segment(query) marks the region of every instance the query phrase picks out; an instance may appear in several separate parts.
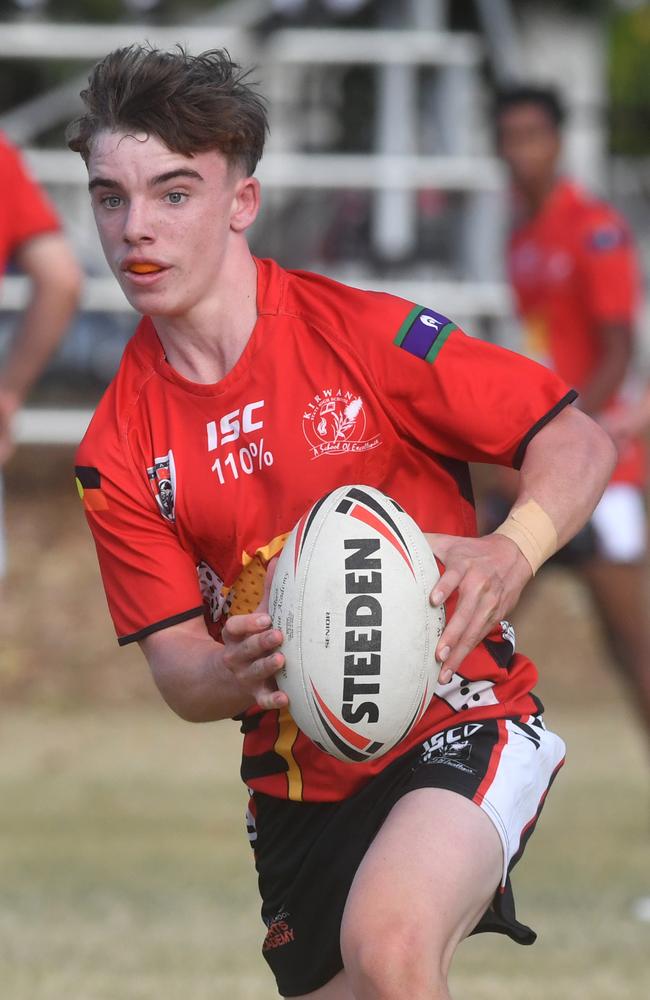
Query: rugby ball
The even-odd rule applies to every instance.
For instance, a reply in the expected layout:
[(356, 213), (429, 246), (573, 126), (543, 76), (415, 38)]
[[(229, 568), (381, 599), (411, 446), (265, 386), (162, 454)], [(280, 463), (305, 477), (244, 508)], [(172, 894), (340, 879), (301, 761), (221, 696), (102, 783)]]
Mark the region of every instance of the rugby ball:
[(360, 484), (341, 487), (321, 498), (305, 513), (288, 537), (279, 558), (270, 592), (270, 612), (274, 626), (283, 631), (285, 664), (276, 676), (278, 686), (289, 696), (289, 710), (298, 727), (323, 750), (344, 762), (365, 762), (382, 756), (407, 736), (420, 721), (432, 698), (440, 669), (433, 654), (445, 623), (444, 608), (432, 608), (428, 597), (439, 576), (436, 561), (422, 532), (400, 505), (377, 489)]

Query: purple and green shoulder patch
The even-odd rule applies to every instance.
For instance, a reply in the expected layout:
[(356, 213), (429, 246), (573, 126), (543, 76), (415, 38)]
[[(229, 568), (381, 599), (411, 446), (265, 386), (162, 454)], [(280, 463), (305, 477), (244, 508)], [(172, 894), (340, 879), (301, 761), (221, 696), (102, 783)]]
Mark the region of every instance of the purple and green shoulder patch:
[(394, 342), (397, 346), (430, 363), (434, 362), (450, 333), (457, 328), (456, 324), (441, 314), (429, 308), (416, 305), (408, 314), (394, 338)]

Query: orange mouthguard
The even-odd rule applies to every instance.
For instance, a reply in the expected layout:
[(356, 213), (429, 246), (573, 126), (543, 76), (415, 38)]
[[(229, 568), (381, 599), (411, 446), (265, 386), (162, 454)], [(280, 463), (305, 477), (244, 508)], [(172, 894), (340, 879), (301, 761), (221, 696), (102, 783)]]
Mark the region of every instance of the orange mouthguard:
[(141, 263), (135, 263), (129, 266), (129, 270), (136, 273), (144, 274), (156, 272), (162, 269), (159, 265), (143, 262)]

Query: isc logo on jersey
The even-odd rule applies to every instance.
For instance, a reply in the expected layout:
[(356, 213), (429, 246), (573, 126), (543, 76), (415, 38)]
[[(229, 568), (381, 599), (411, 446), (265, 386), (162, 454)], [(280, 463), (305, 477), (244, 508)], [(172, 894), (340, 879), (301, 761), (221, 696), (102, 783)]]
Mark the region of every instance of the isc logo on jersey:
[[(215, 473), (220, 486), (224, 486), (228, 483), (262, 472), (274, 464), (274, 456), (266, 444), (261, 432), (264, 426), (262, 411), (265, 404), (265, 400), (257, 400), (223, 415), (220, 419), (207, 422), (206, 427), (208, 452), (220, 451), (210, 469)], [(239, 439), (246, 438), (245, 443)]]
[(423, 717), (433, 695), (439, 670), (433, 653), (444, 626), (444, 610), (431, 608), (428, 597), (439, 575), (435, 559), (419, 528), (397, 503), (370, 486), (344, 486), (324, 496), (303, 516), (289, 536), (280, 557), (271, 589), (270, 610), (275, 626), (283, 630), (286, 665), (278, 676), (278, 684), (290, 697), (290, 711), (299, 728), (322, 749), (344, 761), (366, 761), (383, 755), (408, 735)]
[(216, 450), (219, 446), (223, 446), (237, 441), (242, 433), (246, 435), (263, 428), (263, 421), (260, 417), (259, 411), (264, 407), (264, 400), (257, 400), (222, 416), (219, 421), (209, 421), (206, 425), (207, 440), (209, 452)]

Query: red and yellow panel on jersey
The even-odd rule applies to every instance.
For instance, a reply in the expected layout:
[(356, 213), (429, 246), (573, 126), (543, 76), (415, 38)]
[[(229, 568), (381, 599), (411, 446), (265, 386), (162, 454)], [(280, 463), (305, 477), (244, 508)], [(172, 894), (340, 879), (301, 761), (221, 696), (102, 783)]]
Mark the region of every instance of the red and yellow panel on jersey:
[(394, 343), (399, 347), (429, 363), (434, 362), (448, 337), (456, 328), (456, 324), (443, 315), (430, 308), (416, 305), (408, 314), (394, 338)]
[(75, 480), (78, 492), (86, 510), (97, 512), (107, 510), (109, 505), (101, 483), (101, 474), (97, 468), (88, 466), (75, 466)]

